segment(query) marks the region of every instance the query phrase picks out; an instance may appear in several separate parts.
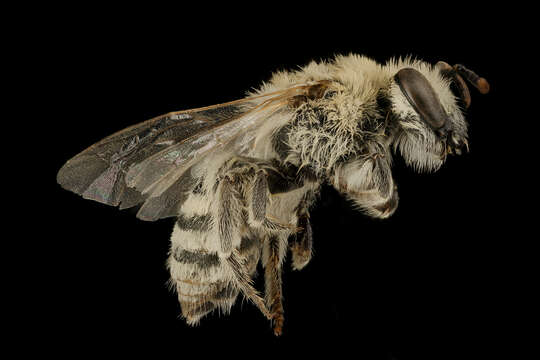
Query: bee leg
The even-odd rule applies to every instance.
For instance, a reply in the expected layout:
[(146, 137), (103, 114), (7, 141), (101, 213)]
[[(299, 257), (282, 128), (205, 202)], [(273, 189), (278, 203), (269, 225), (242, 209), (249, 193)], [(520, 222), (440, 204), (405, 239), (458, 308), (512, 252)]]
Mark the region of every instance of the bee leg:
[(266, 214), (267, 203), (270, 195), (290, 192), (303, 186), (303, 180), (289, 178), (283, 174), (271, 163), (253, 158), (243, 157), (238, 156), (231, 159), (225, 168), (225, 178), (233, 179), (236, 177), (251, 179), (251, 185), (246, 196), (249, 212), (249, 224), (254, 227), (263, 227), (269, 230), (291, 230), (296, 231), (296, 227), (291, 224), (286, 224), (280, 223)]
[(236, 285), (247, 299), (253, 302), (259, 309), (267, 319), (272, 319), (272, 315), (269, 311), (264, 301), (260, 296), (258, 291), (253, 286), (253, 281), (246, 268), (245, 259), (235, 249), (227, 259), (227, 262), (234, 276)]
[[(376, 153), (367, 158), (360, 158), (345, 164), (338, 169), (332, 179), (334, 187), (339, 191), (347, 194), (360, 208), (363, 212), (369, 216), (382, 219), (387, 218), (395, 212), (399, 202), (397, 187), (392, 176), (390, 164), (388, 157), (383, 154)], [(355, 177), (358, 172), (362, 173), (367, 180), (363, 182), (358, 182)]]
[(256, 174), (255, 180), (253, 184), (251, 200), (252, 223), (255, 225), (259, 225), (265, 222), (266, 216), (266, 208), (268, 196), (268, 187), (267, 176), (264, 170), (259, 170)]
[(250, 225), (256, 228), (263, 227), (269, 230), (286, 230), (291, 228), (292, 224), (282, 224), (274, 221), (266, 215), (266, 211), (269, 194), (268, 176), (266, 170), (259, 169), (256, 173), (251, 190), (251, 196), (249, 210), (250, 208)]
[(263, 265), (265, 269), (265, 293), (266, 301), (270, 310), (273, 322), (273, 329), (276, 336), (281, 336), (284, 320), (284, 311), (282, 301), (282, 278), (281, 267), (284, 254), (284, 250), (286, 250), (285, 241), (277, 235), (268, 235), (264, 241), (263, 254)]
[[(249, 224), (255, 227), (259, 227), (266, 222), (266, 208), (268, 197), (268, 190), (267, 171), (258, 164), (256, 159), (241, 157), (234, 157), (229, 162), (227, 166), (226, 171), (223, 176), (223, 182), (228, 182), (227, 187), (222, 186), (220, 194), (226, 196), (221, 199), (224, 208), (222, 212), (226, 213), (230, 211), (227, 209), (231, 206), (224, 204), (224, 200), (228, 203), (227, 199), (227, 189), (233, 189), (233, 182), (235, 178), (252, 180), (244, 200), (248, 203), (249, 217)], [(237, 197), (241, 197), (239, 193)], [(230, 217), (228, 215), (224, 217)]]
[(292, 265), (294, 270), (300, 270), (308, 264), (312, 256), (312, 245), (313, 241), (309, 213), (306, 207), (303, 206), (299, 208), (297, 216), (298, 218), (298, 227), (302, 229), (293, 235), (293, 239), (291, 242), (290, 247), (292, 254)]
[(267, 318), (270, 318), (270, 314), (258, 292), (253, 286), (253, 282), (247, 268), (246, 259), (241, 255), (237, 249), (241, 247), (241, 237), (239, 236), (238, 221), (240, 214), (234, 209), (240, 209), (240, 195), (234, 185), (234, 180), (228, 176), (224, 176), (219, 186), (219, 207), (217, 219), (218, 232), (221, 250), (220, 256), (225, 258), (234, 278), (236, 287), (242, 292), (244, 296), (255, 304)]
[(219, 207), (217, 217), (218, 232), (221, 246), (221, 252), (224, 254), (230, 254), (232, 250), (239, 241), (239, 237), (235, 236), (238, 225), (238, 213), (234, 210), (239, 208), (238, 204), (238, 195), (234, 185), (233, 180), (228, 177), (223, 177), (219, 186)]
[(271, 195), (276, 194), (270, 190), (276, 190), (276, 183), (280, 182), (288, 187), (287, 190), (280, 189), (277, 193), (282, 192), (288, 192), (300, 187), (298, 184), (289, 181), (272, 169), (267, 168), (263, 169), (259, 169), (256, 173), (251, 190), (250, 213), (250, 225), (257, 227), (262, 227), (271, 231), (287, 230), (295, 232), (297, 231), (297, 227), (293, 224), (287, 223), (282, 223), (266, 214), (267, 203)]

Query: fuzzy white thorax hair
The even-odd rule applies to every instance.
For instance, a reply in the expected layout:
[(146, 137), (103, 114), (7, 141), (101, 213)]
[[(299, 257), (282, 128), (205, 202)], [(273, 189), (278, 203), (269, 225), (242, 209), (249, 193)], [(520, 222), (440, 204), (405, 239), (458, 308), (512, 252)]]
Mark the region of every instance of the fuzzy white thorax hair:
[[(292, 151), (289, 155), (288, 161), (300, 167), (309, 165), (315, 168), (320, 174), (327, 173), (342, 159), (350, 157), (362, 150), (363, 144), (372, 141), (389, 145), (393, 142), (393, 148), (401, 154), (408, 165), (419, 171), (436, 171), (444, 161), (440, 154), (445, 150), (445, 145), (414, 110), (403, 94), (394, 80), (394, 75), (401, 69), (409, 67), (417, 70), (426, 77), (438, 95), (442, 105), (452, 123), (454, 142), (467, 138), (467, 126), (462, 113), (449, 87), (449, 81), (441, 76), (440, 72), (430, 64), (410, 57), (402, 59), (392, 59), (383, 65), (367, 57), (352, 54), (347, 56), (338, 55), (331, 61), (312, 62), (296, 71), (282, 71), (274, 73), (271, 80), (249, 95), (261, 95), (298, 85), (323, 80), (331, 80), (328, 91), (332, 94), (331, 99), (325, 97), (311, 102), (309, 109), (299, 108), (294, 131), (289, 133), (288, 144)], [(398, 130), (392, 139), (382, 136), (386, 126), (383, 114), (378, 103), (378, 98), (382, 93), (386, 94), (391, 104), (392, 119), (396, 122)], [(325, 121), (320, 121), (323, 114)]]

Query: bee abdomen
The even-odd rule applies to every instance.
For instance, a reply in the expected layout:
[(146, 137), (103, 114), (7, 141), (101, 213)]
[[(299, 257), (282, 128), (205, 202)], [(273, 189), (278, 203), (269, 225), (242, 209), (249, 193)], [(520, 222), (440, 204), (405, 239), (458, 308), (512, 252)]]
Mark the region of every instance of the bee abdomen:
[[(218, 255), (217, 251), (212, 251), (204, 244), (215, 243), (216, 232), (204, 232), (193, 229), (204, 223), (203, 216), (195, 216), (191, 217), (179, 216), (179, 221), (176, 223), (172, 238), (172, 246), (168, 263), (173, 283), (177, 292), (183, 316), (188, 324), (197, 325), (202, 317), (216, 310), (222, 313), (228, 314), (234, 304), (239, 292), (234, 282), (234, 276), (226, 260)], [(249, 274), (253, 275), (260, 257), (260, 241), (254, 237), (244, 236), (237, 250), (245, 261), (244, 265)]]
[(176, 248), (173, 254), (174, 259), (181, 264), (190, 264), (194, 265), (200, 269), (203, 270), (218, 266), (220, 265), (220, 260), (217, 254), (208, 254), (204, 251), (192, 251), (179, 248)]
[(183, 214), (179, 214), (177, 218), (177, 225), (180, 229), (184, 230), (193, 231), (208, 231), (212, 224), (212, 218), (209, 214), (203, 215), (194, 215), (190, 217)]
[(174, 281), (183, 316), (190, 325), (196, 325), (202, 317), (215, 310), (219, 310), (224, 313), (228, 313), (233, 305), (238, 293), (231, 282), (227, 267), (216, 253), (211, 253), (201, 249), (198, 250), (184, 249), (177, 247), (172, 252), (169, 261), (169, 265), (173, 281)]
[(217, 251), (217, 246), (212, 246), (215, 242), (214, 219), (211, 213), (191, 213), (181, 212), (177, 218), (171, 239), (171, 249), (168, 264), (171, 275), (171, 280), (177, 292), (182, 311), (182, 315), (190, 325), (196, 325), (203, 316), (215, 310), (228, 313), (238, 294), (231, 285), (227, 271), (226, 266), (220, 258)]
[(232, 306), (238, 294), (238, 290), (229, 282), (220, 281), (209, 283), (177, 279), (176, 284), (176, 288), (183, 316), (189, 325), (197, 325), (201, 318), (215, 310), (218, 310), (224, 313), (229, 313)]
[[(232, 306), (239, 292), (231, 283), (218, 281), (214, 283), (206, 285), (198, 285), (205, 287), (207, 290), (195, 295), (184, 294), (186, 286), (182, 286), (182, 282), (177, 283), (177, 289), (182, 311), (182, 315), (190, 325), (196, 325), (202, 317), (215, 310), (220, 310), (224, 313), (229, 313)], [(190, 289), (197, 291), (198, 286), (194, 283), (184, 283), (190, 285)]]
[(178, 215), (171, 238), (171, 249), (168, 262), (172, 283), (177, 292), (183, 316), (189, 325), (197, 325), (201, 318), (215, 310), (228, 315), (240, 291), (234, 271), (226, 257), (235, 250), (240, 254), (247, 273), (253, 274), (260, 257), (260, 248), (259, 241), (251, 237), (243, 236), (246, 226), (240, 226), (240, 219), (236, 218), (240, 210), (240, 204), (234, 198), (234, 188), (225, 183), (219, 188), (214, 188), (215, 193), (210, 196), (202, 191), (192, 192), (184, 203)]

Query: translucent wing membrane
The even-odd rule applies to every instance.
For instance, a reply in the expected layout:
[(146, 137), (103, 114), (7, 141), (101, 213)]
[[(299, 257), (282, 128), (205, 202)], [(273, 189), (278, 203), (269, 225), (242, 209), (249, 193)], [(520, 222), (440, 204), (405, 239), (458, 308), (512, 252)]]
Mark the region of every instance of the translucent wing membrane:
[(225, 149), (241, 153), (254, 138), (257, 128), (270, 116), (286, 106), (288, 98), (307, 92), (309, 85), (301, 85), (286, 90), (208, 107), (166, 114), (128, 128), (114, 134), (93, 145), (70, 160), (61, 168), (57, 176), (57, 181), (62, 187), (86, 198), (123, 209), (142, 204), (136, 217), (151, 221), (166, 217), (175, 216), (180, 205), (185, 199), (187, 191), (191, 190), (196, 183), (187, 170), (206, 156), (216, 151)]
[[(131, 166), (138, 165), (146, 159), (163, 150), (169, 148), (178, 142), (194, 136), (202, 130), (214, 127), (235, 117), (239, 116), (239, 105), (232, 104), (193, 112), (170, 113), (147, 121), (124, 130), (106, 138), (82, 152), (66, 163), (60, 170), (57, 176), (58, 183), (63, 187), (87, 198), (110, 205), (126, 208), (141, 204), (148, 196), (139, 190), (128, 187), (125, 181), (126, 173)], [(181, 185), (189, 186), (189, 180), (181, 184), (177, 184), (175, 197), (183, 193)], [(173, 201), (172, 199), (159, 199)]]

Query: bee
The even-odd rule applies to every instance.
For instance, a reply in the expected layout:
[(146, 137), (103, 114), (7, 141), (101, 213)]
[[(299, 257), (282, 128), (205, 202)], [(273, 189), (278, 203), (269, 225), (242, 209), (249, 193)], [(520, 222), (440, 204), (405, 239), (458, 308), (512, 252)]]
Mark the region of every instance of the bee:
[[(393, 59), (383, 64), (363, 56), (351, 54), (322, 62), (312, 62), (296, 71), (275, 72), (270, 80), (240, 100), (196, 109), (168, 113), (120, 131), (91, 146), (67, 162), (58, 172), (57, 181), (62, 187), (86, 198), (123, 209), (139, 206), (137, 218), (148, 221), (176, 217), (167, 265), (171, 276), (170, 283), (178, 295), (183, 317), (189, 325), (196, 325), (206, 315), (214, 311), (229, 313), (240, 293), (254, 304), (271, 321), (275, 335), (282, 334), (284, 319), (282, 299), (282, 270), (287, 251), (291, 251), (293, 270), (300, 270), (308, 264), (312, 255), (313, 238), (309, 212), (317, 197), (322, 184), (330, 184), (370, 217), (387, 218), (395, 212), (399, 201), (397, 187), (392, 175), (392, 156), (400, 154), (407, 165), (419, 172), (433, 172), (441, 167), (449, 154), (459, 154), (468, 147), (467, 128), (464, 112), (471, 104), (468, 82), (484, 94), (489, 92), (489, 83), (462, 65), (451, 66), (443, 61), (433, 64), (411, 58)], [(264, 270), (264, 295), (255, 288), (253, 279), (260, 261)]]

